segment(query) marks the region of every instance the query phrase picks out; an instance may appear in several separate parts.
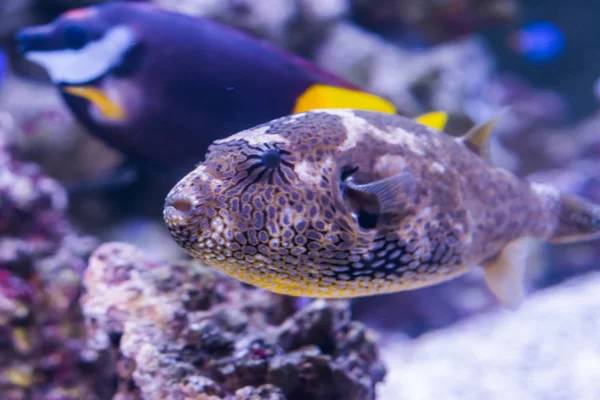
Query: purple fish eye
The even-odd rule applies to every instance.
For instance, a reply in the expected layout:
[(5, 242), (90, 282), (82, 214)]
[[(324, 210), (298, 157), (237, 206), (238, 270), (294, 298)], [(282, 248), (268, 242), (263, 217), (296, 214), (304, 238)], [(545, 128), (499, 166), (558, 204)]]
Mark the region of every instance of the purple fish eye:
[(262, 154), (261, 159), (262, 163), (266, 168), (271, 169), (275, 169), (279, 167), (282, 161), (281, 156), (281, 152), (277, 149), (269, 149)]

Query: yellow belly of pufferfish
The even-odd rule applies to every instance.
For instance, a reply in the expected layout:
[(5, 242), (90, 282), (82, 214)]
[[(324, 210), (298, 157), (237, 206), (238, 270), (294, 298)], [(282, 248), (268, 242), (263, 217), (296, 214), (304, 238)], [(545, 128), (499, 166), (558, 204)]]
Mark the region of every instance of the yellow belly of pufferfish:
[(235, 259), (230, 261), (221, 261), (214, 263), (209, 260), (206, 263), (232, 277), (244, 282), (279, 294), (320, 298), (348, 298), (405, 291), (433, 285), (449, 280), (468, 272), (469, 268), (462, 266), (453, 266), (449, 271), (444, 273), (412, 274), (396, 279), (375, 278), (371, 279), (365, 276), (357, 277), (353, 280), (335, 280), (296, 275), (288, 276), (267, 267), (260, 266), (255, 263), (250, 266), (244, 266), (240, 260)]

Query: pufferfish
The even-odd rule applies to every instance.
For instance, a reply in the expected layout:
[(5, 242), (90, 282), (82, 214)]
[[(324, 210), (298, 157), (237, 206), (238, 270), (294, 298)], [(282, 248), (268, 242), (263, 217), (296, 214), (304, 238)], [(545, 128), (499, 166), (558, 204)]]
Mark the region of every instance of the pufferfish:
[(205, 161), (181, 180), (170, 192), (165, 203), (164, 218), (175, 241), (193, 256), (242, 281), (278, 293), (308, 297), (347, 298), (415, 289), (447, 281), (478, 267), (482, 268), (487, 286), (507, 307), (518, 307), (524, 296), (523, 276), (527, 260), (528, 241), (535, 240), (562, 243), (600, 238), (600, 207), (546, 185), (527, 181), (491, 164), (488, 157), (489, 136), (496, 119), (475, 127), (462, 137), (454, 137), (413, 120), (396, 115), (369, 111), (323, 109), (283, 117), (215, 142), (210, 146)]

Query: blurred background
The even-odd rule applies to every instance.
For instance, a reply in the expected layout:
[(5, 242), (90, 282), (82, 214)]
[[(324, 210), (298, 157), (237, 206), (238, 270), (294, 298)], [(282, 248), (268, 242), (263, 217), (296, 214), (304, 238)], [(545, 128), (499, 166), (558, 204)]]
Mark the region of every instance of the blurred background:
[[(494, 163), (531, 180), (548, 183), (600, 204), (600, 2), (545, 0), (155, 0), (156, 5), (191, 16), (206, 16), (278, 45), (371, 92), (391, 100), (401, 110), (412, 115), (440, 109), (453, 115), (448, 132), (459, 135), (473, 123), (484, 121), (505, 105), (512, 109), (498, 124), (492, 152)], [(600, 345), (596, 337), (600, 327), (600, 243), (595, 242), (561, 246), (537, 245), (532, 250), (527, 273), (528, 301), (515, 313), (504, 311), (482, 283), (482, 277), (477, 271), (450, 282), (417, 291), (354, 300), (351, 304), (352, 316), (374, 330), (388, 374), (378, 388), (378, 398), (387, 399), (600, 399)], [(40, 172), (66, 186), (95, 178), (119, 164), (124, 157), (89, 135), (66, 107), (44, 70), (22, 59), (13, 36), (22, 27), (47, 23), (68, 10), (102, 2), (89, 0), (3, 0), (0, 5), (0, 127), (4, 148), (40, 166), (40, 170), (22, 172), (31, 186), (18, 195), (37, 196), (31, 207), (48, 208), (47, 214), (21, 214), (0, 220), (7, 226), (34, 225), (38, 236), (63, 237), (78, 234), (77, 240), (60, 244), (62, 259), (54, 253), (44, 273), (65, 272), (54, 288), (48, 279), (44, 300), (30, 300), (31, 313), (50, 313), (54, 328), (60, 319), (81, 325), (80, 311), (66, 305), (60, 313), (47, 307), (62, 296), (69, 305), (80, 294), (79, 279), (92, 248), (107, 240), (131, 242), (159, 261), (185, 258), (164, 228), (160, 214), (154, 218), (130, 209), (125, 213), (107, 199), (111, 194), (68, 199), (39, 183)], [(10, 240), (0, 238), (0, 269), (31, 268), (49, 251), (30, 237), (17, 245), (15, 227)], [(12, 348), (24, 322), (14, 325), (14, 314), (8, 322), (0, 317), (0, 348)], [(36, 287), (24, 285), (20, 297), (34, 298)], [(21, 398), (72, 398), (25, 392)], [(18, 183), (0, 179), (0, 190), (13, 190)], [(0, 273), (0, 287), (12, 287), (16, 284)], [(0, 357), (0, 369), (14, 362), (7, 353)], [(53, 215), (56, 208), (68, 212), (68, 218)], [(27, 387), (27, 373), (22, 372), (20, 386)]]

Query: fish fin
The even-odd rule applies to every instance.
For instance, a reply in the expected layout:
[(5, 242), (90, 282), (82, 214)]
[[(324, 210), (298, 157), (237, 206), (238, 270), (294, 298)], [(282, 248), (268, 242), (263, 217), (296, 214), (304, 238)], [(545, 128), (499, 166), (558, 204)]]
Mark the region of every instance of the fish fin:
[(559, 221), (556, 230), (549, 241), (553, 243), (568, 243), (580, 241), (594, 240), (600, 238), (600, 205), (593, 204), (579, 197), (570, 194), (562, 193), (560, 196), (560, 202)]
[(378, 213), (384, 214), (400, 212), (405, 208), (406, 198), (411, 196), (416, 190), (416, 184), (413, 176), (410, 173), (402, 172), (395, 175), (380, 180), (365, 184), (356, 184), (351, 181), (346, 183), (347, 188), (360, 193), (374, 196), (377, 200), (378, 206)]
[(463, 136), (458, 139), (460, 141), (469, 149), (487, 161), (491, 161), (491, 134), (496, 123), (497, 123), (497, 119), (494, 118), (484, 123), (476, 125), (472, 128)]
[(415, 121), (439, 131), (443, 131), (444, 130), (449, 118), (447, 113), (442, 111), (434, 111), (419, 116), (415, 118)]
[(523, 283), (530, 243), (530, 238), (522, 238), (514, 241), (505, 246), (496, 257), (488, 261), (483, 264), (484, 276), (485, 281), (488, 287), (501, 302), (505, 306), (510, 309), (515, 310), (519, 307), (525, 296), (524, 282)]
[(492, 118), (486, 122), (473, 126), (466, 134), (456, 139), (473, 152), (477, 154), (486, 161), (491, 162), (491, 139), (493, 130), (498, 121), (510, 111), (510, 107), (507, 106), (503, 108)]
[(510, 107), (504, 107), (491, 119), (486, 122), (477, 125), (473, 127), (464, 135), (456, 139), (465, 145), (465, 146), (485, 160), (491, 163), (491, 135), (495, 126), (500, 119), (509, 112)]
[(297, 98), (293, 113), (299, 113), (309, 111), (314, 109), (341, 108), (376, 111), (393, 114), (397, 112), (396, 107), (390, 102), (380, 97), (366, 92), (328, 85), (317, 84), (311, 86)]

